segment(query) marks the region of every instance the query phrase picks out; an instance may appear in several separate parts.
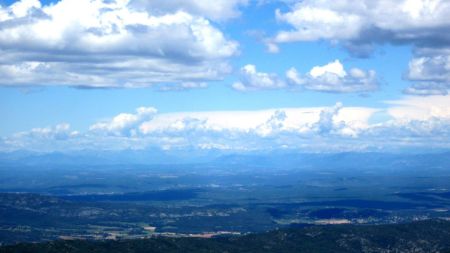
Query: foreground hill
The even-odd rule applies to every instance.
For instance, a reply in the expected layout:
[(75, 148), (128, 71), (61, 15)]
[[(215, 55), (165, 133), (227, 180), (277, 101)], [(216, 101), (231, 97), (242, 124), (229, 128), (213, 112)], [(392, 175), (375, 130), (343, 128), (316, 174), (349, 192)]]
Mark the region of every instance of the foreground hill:
[(258, 234), (254, 234), (238, 237), (228, 237), (208, 239), (192, 238), (160, 238), (137, 240), (115, 241), (61, 241), (37, 244), (22, 244), (0, 248), (0, 253), (29, 252), (56, 253), (86, 253), (90, 252), (107, 253), (126, 252), (130, 253), (157, 252), (165, 253), (176, 252), (287, 252), (377, 252), (450, 252), (450, 222), (441, 220), (430, 220), (407, 224), (362, 226), (352, 225), (342, 225), (286, 229)]

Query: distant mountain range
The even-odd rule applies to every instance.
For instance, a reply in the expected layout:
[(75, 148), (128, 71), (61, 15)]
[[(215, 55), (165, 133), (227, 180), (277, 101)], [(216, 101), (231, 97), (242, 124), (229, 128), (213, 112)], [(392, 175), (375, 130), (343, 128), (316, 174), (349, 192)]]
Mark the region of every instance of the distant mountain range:
[(220, 150), (173, 150), (167, 151), (159, 149), (149, 149), (145, 150), (103, 151), (80, 151), (68, 153), (41, 153), (25, 151), (18, 151), (6, 153), (0, 153), (0, 165), (28, 166), (41, 165), (111, 165), (130, 164), (153, 165), (182, 164), (199, 164), (215, 166), (234, 166), (243, 165), (253, 167), (292, 168), (307, 168), (311, 167), (320, 168), (352, 168), (364, 165), (364, 168), (379, 167), (408, 167), (427, 168), (440, 167), (450, 164), (450, 152), (428, 153), (387, 153), (365, 152), (327, 153), (301, 153), (292, 151), (280, 150), (261, 152), (243, 152), (239, 153)]

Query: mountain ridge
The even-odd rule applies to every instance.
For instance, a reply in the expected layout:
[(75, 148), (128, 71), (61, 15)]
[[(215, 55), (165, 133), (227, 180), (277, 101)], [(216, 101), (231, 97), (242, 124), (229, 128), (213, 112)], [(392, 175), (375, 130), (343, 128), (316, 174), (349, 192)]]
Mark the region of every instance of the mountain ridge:
[(156, 253), (163, 252), (171, 253), (184, 252), (229, 252), (262, 252), (266, 253), (279, 252), (300, 252), (319, 253), (323, 252), (348, 253), (364, 252), (368, 253), (375, 252), (385, 253), (396, 252), (415, 253), (426, 252), (450, 252), (450, 221), (436, 219), (404, 224), (378, 225), (345, 225), (317, 226), (302, 228), (281, 229), (268, 232), (241, 236), (219, 237), (210, 239), (192, 238), (166, 238), (162, 237), (147, 239), (115, 241), (59, 241), (35, 244), (22, 244), (0, 247), (0, 253), (14, 253), (18, 252), (25, 253), (34, 252), (51, 253), (64, 252), (71, 253), (92, 252), (101, 253), (105, 252), (114, 253), (122, 252), (137, 253), (152, 252)]

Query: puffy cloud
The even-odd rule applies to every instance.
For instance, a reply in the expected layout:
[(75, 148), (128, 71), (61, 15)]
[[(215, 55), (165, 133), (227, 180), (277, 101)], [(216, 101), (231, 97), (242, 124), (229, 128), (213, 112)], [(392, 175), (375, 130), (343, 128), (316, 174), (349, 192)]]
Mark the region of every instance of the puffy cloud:
[(63, 149), (67, 148), (67, 142), (70, 142), (70, 140), (80, 137), (80, 133), (76, 131), (70, 129), (70, 125), (66, 123), (62, 123), (52, 127), (38, 128), (34, 128), (29, 131), (21, 132), (15, 134), (9, 137), (2, 138), (3, 143), (4, 147), (14, 147), (14, 149), (34, 150), (49, 151), (47, 150)]
[(353, 68), (347, 71), (338, 59), (323, 66), (315, 66), (307, 73), (303, 75), (299, 74), (295, 68), (290, 68), (286, 73), (286, 80), (280, 79), (277, 75), (272, 73), (258, 72), (255, 66), (250, 64), (241, 68), (240, 73), (240, 80), (232, 85), (232, 88), (239, 91), (250, 91), (276, 89), (303, 89), (324, 92), (347, 93), (359, 93), (372, 92), (378, 89), (379, 83), (376, 76), (376, 72), (372, 70), (366, 71), (357, 68)]
[[(27, 16), (30, 11), (41, 8), (41, 4), (40, 1), (36, 0), (24, 0), (22, 1), (18, 1), (12, 4), (10, 8), (12, 13), (17, 17), (23, 17)], [(6, 16), (4, 16), (3, 15), (2, 20), (4, 20)]]
[(326, 75), (327, 74), (333, 74), (339, 77), (345, 77), (347, 74), (339, 60), (335, 60), (335, 61), (323, 66), (318, 66), (314, 67), (311, 69), (310, 74), (313, 78), (315, 78)]
[(366, 57), (370, 55), (377, 45), (388, 43), (396, 45), (402, 44), (411, 45), (415, 48), (414, 56), (409, 65), (409, 70), (406, 78), (414, 83), (403, 92), (412, 95), (444, 95), (448, 93), (450, 80), (448, 75), (450, 40), (450, 22), (448, 18), (450, 14), (450, 2), (443, 0), (410, 0), (390, 1), (386, 0), (378, 1), (365, 0), (356, 2), (348, 0), (339, 1), (325, 0), (316, 1), (312, 0), (292, 2), (290, 11), (284, 12), (276, 10), (276, 19), (289, 25), (294, 29), (280, 31), (273, 37), (266, 40), (269, 50), (276, 52), (280, 43), (303, 41), (315, 41), (326, 40), (334, 44), (339, 44), (345, 48), (352, 54), (359, 57)]
[(298, 41), (314, 41), (323, 39), (342, 42), (348, 42), (354, 46), (381, 43), (411, 43), (418, 46), (442, 44), (448, 45), (450, 38), (447, 34), (450, 28), (448, 17), (450, 13), (450, 2), (442, 0), (412, 0), (390, 1), (386, 0), (378, 1), (365, 0), (356, 2), (348, 0), (339, 1), (325, 0), (316, 1), (307, 0), (294, 3), (289, 11), (284, 13), (279, 10), (275, 11), (277, 19), (292, 26), (295, 30), (281, 31), (273, 38), (273, 43), (278, 43)]
[(287, 118), (287, 113), (283, 110), (276, 110), (265, 123), (256, 127), (255, 132), (262, 136), (266, 136), (276, 134), (285, 129), (285, 122)]
[[(222, 79), (231, 69), (226, 60), (238, 53), (238, 44), (230, 40), (206, 18), (199, 14), (176, 9), (161, 12), (157, 10), (138, 8), (127, 0), (61, 0), (51, 5), (43, 5), (37, 0), (22, 0), (8, 7), (0, 7), (0, 52), (2, 56), (0, 63), (0, 73), (5, 77), (0, 81), (0, 85), (60, 85), (94, 87), (144, 87), (156, 84), (171, 84), (202, 83), (209, 81)], [(157, 3), (166, 1), (151, 1)]]
[(404, 90), (405, 94), (417, 95), (447, 95), (450, 88), (450, 49), (432, 50), (422, 49), (424, 50), (418, 50), (415, 57), (410, 61), (406, 79), (414, 82), (414, 85)]
[(141, 107), (136, 109), (136, 114), (124, 113), (118, 114), (118, 115), (107, 121), (97, 123), (93, 125), (89, 128), (90, 131), (97, 132), (103, 134), (121, 136), (135, 136), (139, 133), (136, 128), (142, 123), (146, 121), (151, 120), (157, 112), (156, 108), (150, 107)]
[(369, 129), (370, 129), (369, 121), (373, 115), (379, 111), (378, 109), (360, 108), (345, 108), (341, 102), (337, 102), (334, 106), (323, 108), (320, 112), (318, 120), (313, 124), (311, 126), (311, 130), (319, 135), (327, 137), (332, 136), (350, 137), (355, 138)]
[(375, 71), (371, 70), (365, 71), (358, 68), (352, 68), (347, 72), (339, 60), (336, 60), (323, 66), (317, 66), (311, 69), (310, 72), (304, 75), (300, 75), (296, 69), (294, 68), (289, 69), (286, 73), (286, 78), (291, 85), (303, 88), (309, 90), (326, 92), (347, 93), (358, 93), (371, 92), (377, 90), (379, 86)]
[(258, 72), (255, 65), (250, 64), (241, 68), (240, 73), (240, 81), (233, 84), (232, 86), (235, 90), (242, 91), (256, 90), (265, 89), (277, 89), (286, 87), (286, 85), (283, 81), (278, 78), (276, 74), (271, 74), (262, 72)]
[(78, 135), (79, 133), (76, 131), (71, 131), (70, 129), (70, 125), (66, 123), (62, 123), (55, 126), (56, 127), (39, 128), (35, 128), (33, 129), (29, 132), (21, 133), (30, 137), (44, 139), (64, 140)]
[[(276, 16), (279, 21), (285, 22), (293, 26), (296, 30), (292, 31), (280, 31), (274, 39), (277, 43), (297, 41), (311, 41), (321, 39), (350, 39), (358, 35), (362, 21), (360, 17), (356, 14), (350, 13), (345, 13), (340, 10), (334, 10), (325, 5), (324, 1), (319, 1), (319, 4), (315, 1), (302, 1), (294, 6), (291, 12), (283, 13), (279, 10), (276, 11)], [(334, 6), (337, 4), (333, 4), (330, 6)]]
[(322, 134), (326, 134), (330, 133), (336, 128), (335, 119), (339, 112), (342, 108), (343, 107), (342, 103), (337, 103), (334, 107), (328, 108), (327, 108), (321, 111), (318, 122), (315, 124), (315, 128), (317, 128), (317, 131)]

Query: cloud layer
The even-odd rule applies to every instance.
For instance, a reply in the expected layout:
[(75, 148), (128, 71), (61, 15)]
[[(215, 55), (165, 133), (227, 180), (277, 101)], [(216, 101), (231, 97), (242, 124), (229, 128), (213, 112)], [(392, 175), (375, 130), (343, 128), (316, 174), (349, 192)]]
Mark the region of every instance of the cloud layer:
[(450, 148), (450, 104), (447, 96), (434, 96), (430, 97), (406, 97), (400, 100), (386, 102), (387, 108), (346, 107), (340, 103), (327, 107), (295, 108), (284, 108), (256, 111), (181, 112), (160, 114), (153, 107), (140, 107), (133, 113), (121, 113), (108, 120), (103, 120), (95, 123), (85, 132), (71, 130), (69, 124), (61, 124), (54, 127), (38, 128), (1, 138), (0, 150), (7, 151), (24, 149), (42, 151), (64, 151), (88, 149), (103, 150), (144, 149), (150, 147), (158, 147), (162, 149), (206, 149), (253, 150), (288, 149), (323, 152), (328, 151), (373, 150), (392, 150), (406, 148)]
[[(178, 84), (186, 88), (190, 84), (222, 79), (231, 70), (227, 60), (238, 53), (238, 43), (229, 39), (205, 17), (201, 15), (202, 11), (191, 11), (190, 6), (200, 6), (197, 1), (187, 1), (183, 4), (186, 8), (169, 8), (168, 4), (161, 4), (161, 10), (153, 9), (151, 4), (141, 7), (138, 3), (126, 0), (62, 0), (50, 5), (43, 5), (37, 0), (22, 0), (6, 7), (0, 7), (0, 52), (2, 56), (0, 63), (1, 85), (62, 85), (88, 87), (145, 87), (157, 84)], [(222, 18), (238, 15), (234, 8), (238, 4), (246, 4), (242, 0), (225, 4), (230, 12)], [(216, 5), (201, 6), (206, 8), (217, 8)], [(156, 5), (165, 1), (151, 1)]]

